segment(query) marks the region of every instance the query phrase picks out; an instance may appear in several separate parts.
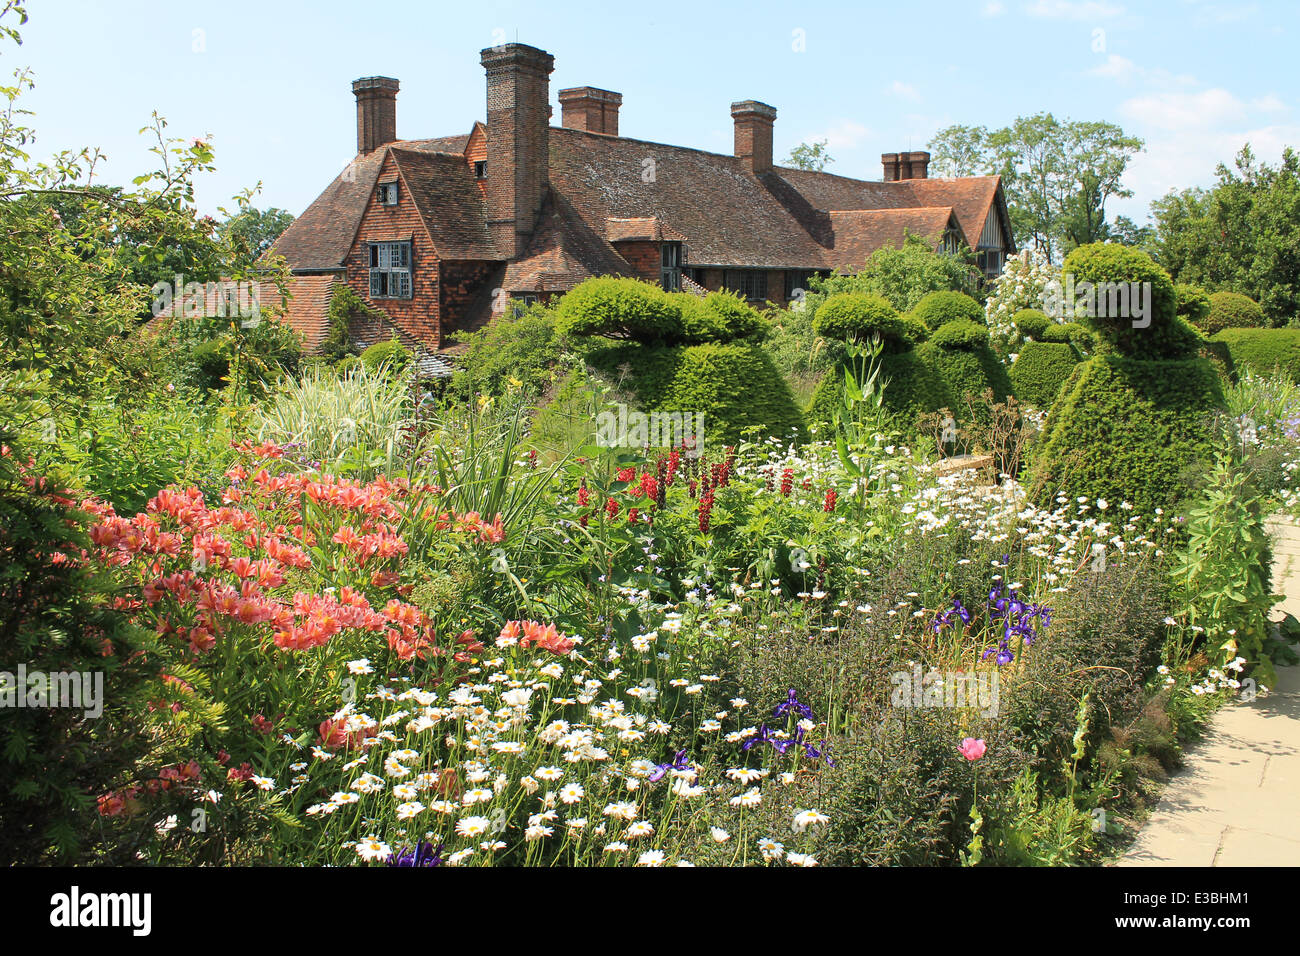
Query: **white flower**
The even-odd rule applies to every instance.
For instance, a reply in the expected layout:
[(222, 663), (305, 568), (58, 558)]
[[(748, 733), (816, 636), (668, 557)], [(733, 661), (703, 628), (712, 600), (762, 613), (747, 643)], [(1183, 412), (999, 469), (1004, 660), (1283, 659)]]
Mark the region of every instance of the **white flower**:
[(710, 829), (710, 834), (715, 843), (722, 843), (728, 841), (731, 835), (724, 829), (713, 825)]
[(642, 853), (638, 858), (637, 865), (642, 866), (658, 867), (662, 865), (665, 859), (665, 853), (660, 850), (652, 850)]
[(360, 842), (356, 845), (356, 852), (365, 861), (387, 860), (392, 854), (391, 848), (386, 843), (373, 839)]
[(558, 796), (561, 801), (566, 804), (574, 804), (581, 800), (585, 793), (584, 789), (581, 784), (575, 782), (566, 785), (560, 789)]
[(624, 836), (629, 839), (637, 839), (642, 837), (651, 835), (655, 832), (653, 825), (646, 821), (638, 821), (631, 824), (627, 829)]
[(793, 830), (797, 833), (803, 833), (811, 826), (821, 826), (829, 822), (829, 818), (817, 810), (811, 809), (797, 812), (793, 819)]
[(488, 832), (492, 822), (487, 818), (482, 816), (469, 816), (458, 821), (455, 828), (457, 834), (468, 837), (476, 837)]

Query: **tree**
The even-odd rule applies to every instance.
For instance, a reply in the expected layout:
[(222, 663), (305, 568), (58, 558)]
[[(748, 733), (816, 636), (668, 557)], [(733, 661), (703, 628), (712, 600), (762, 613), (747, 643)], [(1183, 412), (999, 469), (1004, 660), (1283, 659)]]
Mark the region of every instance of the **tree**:
[(1158, 260), (1178, 282), (1198, 284), (1210, 291), (1233, 291), (1257, 300), (1273, 325), (1284, 325), (1300, 316), (1300, 158), (1287, 147), (1277, 168), (1257, 161), (1248, 143), (1237, 155), (1233, 170), (1222, 164), (1216, 169), (1217, 181), (1211, 188), (1171, 192), (1151, 205), (1158, 235), (1154, 243)]
[(218, 227), (218, 235), (253, 258), (258, 258), (266, 252), (274, 242), (294, 221), (294, 217), (286, 211), (275, 207), (259, 210), (250, 206), (230, 217)]
[(841, 292), (864, 293), (884, 297), (899, 312), (909, 311), (929, 293), (939, 291), (975, 292), (977, 287), (977, 273), (967, 249), (960, 255), (936, 253), (933, 240), (908, 234), (901, 248), (881, 248), (872, 253), (860, 271), (853, 275), (835, 274), (826, 278), (814, 277), (811, 281), (812, 291), (807, 298), (807, 308), (814, 313), (824, 296)]
[(1120, 127), (1108, 122), (1058, 121), (1050, 112), (1017, 118), (1011, 126), (991, 131), (981, 127), (953, 126), (939, 131), (929, 144), (937, 171), (946, 175), (1001, 175), (1014, 233), (1024, 239), (1032, 239), (1053, 258), (1077, 246), (1109, 238), (1111, 228), (1106, 219), (1106, 203), (1112, 198), (1125, 198), (1132, 194), (1121, 183), (1130, 158), (1144, 146), (1142, 140), (1126, 135)]
[(827, 140), (824, 139), (810, 143), (802, 143), (792, 149), (784, 162), (786, 166), (798, 169), (814, 171), (823, 171), (825, 167), (834, 161), (827, 151)]

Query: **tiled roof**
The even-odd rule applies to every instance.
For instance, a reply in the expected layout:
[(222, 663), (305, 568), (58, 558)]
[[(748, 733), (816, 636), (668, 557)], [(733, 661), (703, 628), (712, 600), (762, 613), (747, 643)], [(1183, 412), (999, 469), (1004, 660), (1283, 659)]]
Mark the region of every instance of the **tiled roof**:
[(539, 214), (537, 226), (522, 258), (508, 263), (501, 288), (509, 292), (566, 291), (588, 278), (603, 275), (632, 275), (631, 269), (602, 235), (595, 233), (566, 200), (551, 189)]
[(938, 207), (871, 210), (853, 210), (833, 211), (829, 212), (834, 244), (827, 252), (828, 257), (842, 270), (859, 267), (876, 249), (901, 247), (907, 233), (926, 238), (940, 238), (949, 225), (957, 226), (952, 207)]
[[(637, 240), (686, 242), (690, 266), (852, 270), (860, 267), (873, 250), (900, 242), (904, 231), (935, 237), (952, 221), (972, 250), (999, 195), (999, 177), (870, 182), (826, 173), (778, 167), (755, 177), (733, 156), (558, 127), (550, 128), (550, 190), (536, 230), (522, 258), (508, 264), (499, 287), (512, 291), (564, 291), (590, 275), (629, 273), (629, 268), (610, 243)], [(351, 246), (384, 159), (390, 149), (440, 256), (443, 260), (502, 261), (487, 231), (486, 204), (463, 153), (470, 135), (394, 143), (357, 159), (276, 242), (275, 251), (284, 255), (295, 272), (339, 270)]]
[(329, 305), (335, 283), (342, 280), (340, 275), (300, 275), (291, 277), (288, 289), (288, 300), (284, 315), (286, 323), (303, 337), (304, 353), (311, 354), (318, 350), (329, 333)]
[(495, 260), (499, 258), (488, 232), (485, 206), (472, 172), (463, 156), (393, 147), (392, 154), (403, 179), (428, 229), (437, 255), (441, 260)]
[[(354, 159), (310, 206), (305, 210), (275, 242), (271, 250), (283, 256), (295, 272), (340, 269), (355, 239), (358, 227), (387, 153), (387, 148), (381, 148)], [(463, 152), (469, 135), (424, 140), (400, 141), (391, 145), (404, 151), (441, 152)]]

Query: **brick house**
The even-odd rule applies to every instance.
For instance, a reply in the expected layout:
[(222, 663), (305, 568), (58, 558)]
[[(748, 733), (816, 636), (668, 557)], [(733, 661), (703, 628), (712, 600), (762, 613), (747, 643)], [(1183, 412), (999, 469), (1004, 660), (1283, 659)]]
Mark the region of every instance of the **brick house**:
[(938, 249), (972, 248), (987, 276), (996, 275), (1015, 247), (999, 177), (928, 178), (928, 152), (885, 153), (882, 182), (774, 166), (772, 151), (775, 108), (753, 100), (732, 103), (735, 148), (731, 156), (618, 136), (620, 94), (590, 87), (560, 90), (561, 126), (550, 125), (549, 80), (554, 57), (529, 45), (509, 44), (482, 51), (487, 93), (486, 119), (461, 136), (399, 141), (396, 131), (397, 79), (375, 76), (355, 80), (357, 156), (274, 244), (293, 272), (287, 318), (306, 338), (309, 352), (324, 339), (333, 284), (344, 281), (379, 312), (354, 318), (351, 333), (360, 347), (396, 334), (440, 372), (452, 333), (479, 328), (515, 300), (545, 300), (597, 275), (633, 276), (677, 290), (732, 289), (757, 302), (785, 304), (813, 273), (856, 270), (876, 248), (900, 245), (906, 233), (926, 237)]

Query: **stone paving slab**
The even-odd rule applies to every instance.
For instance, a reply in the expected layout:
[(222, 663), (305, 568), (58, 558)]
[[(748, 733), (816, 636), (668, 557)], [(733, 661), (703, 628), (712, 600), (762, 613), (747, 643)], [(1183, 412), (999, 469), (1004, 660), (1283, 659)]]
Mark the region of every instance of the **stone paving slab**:
[[(1270, 694), (1229, 706), (1218, 713), (1203, 740), (1187, 752), (1185, 768), (1169, 780), (1160, 799), (1129, 851), (1116, 866), (1300, 866), (1300, 667), (1278, 668), (1278, 679)], [(1275, 542), (1274, 588), (1287, 596), (1280, 608), (1300, 618), (1300, 528), (1288, 520), (1271, 520), (1268, 525)]]

